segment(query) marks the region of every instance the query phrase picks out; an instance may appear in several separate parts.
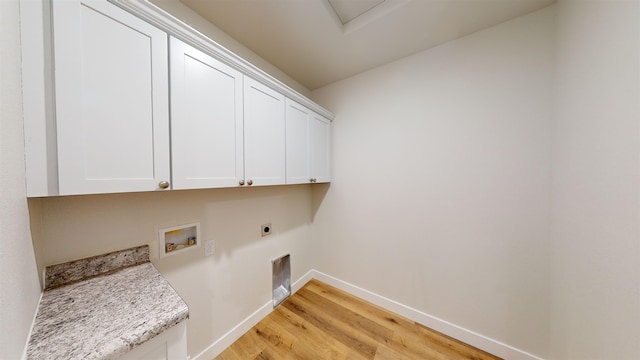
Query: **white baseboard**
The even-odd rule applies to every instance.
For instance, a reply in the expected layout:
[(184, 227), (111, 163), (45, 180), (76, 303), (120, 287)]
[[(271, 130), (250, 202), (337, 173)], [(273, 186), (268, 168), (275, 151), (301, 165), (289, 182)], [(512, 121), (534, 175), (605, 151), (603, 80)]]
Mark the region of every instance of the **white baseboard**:
[(262, 306), (257, 310), (242, 321), (237, 325), (222, 336), (200, 353), (192, 357), (193, 360), (209, 360), (214, 358), (217, 356), (261, 320), (265, 317), (272, 311), (273, 304), (271, 301)]
[[(269, 301), (258, 309), (221, 337), (196, 356), (192, 357), (193, 360), (208, 360), (213, 359), (254, 326), (261, 320), (273, 311), (273, 302)], [(311, 270), (304, 275), (294, 283), (292, 285), (292, 293), (298, 291), (301, 287), (312, 279), (315, 272)]]
[(534, 355), (482, 335), (434, 316), (430, 315), (364, 289), (315, 270), (312, 270), (314, 278), (365, 300), (390, 311), (396, 313), (416, 322), (473, 346), (505, 359), (532, 360), (544, 360)]
[[(305, 284), (312, 279), (316, 279), (361, 298), (383, 308), (466, 343), (505, 359), (532, 360), (544, 360), (539, 357), (477, 333), (397, 302), (331, 276), (315, 270), (310, 270), (292, 285), (292, 293), (296, 292)], [(193, 357), (193, 360), (212, 360), (273, 310), (273, 305), (271, 301), (261, 307), (216, 341), (199, 354)]]

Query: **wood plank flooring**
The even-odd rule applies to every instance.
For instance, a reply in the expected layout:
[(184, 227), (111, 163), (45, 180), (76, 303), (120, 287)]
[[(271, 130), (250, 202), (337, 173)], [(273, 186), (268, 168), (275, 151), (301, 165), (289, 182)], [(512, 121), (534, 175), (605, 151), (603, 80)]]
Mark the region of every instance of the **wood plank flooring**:
[(387, 360), (445, 359), (450, 360), (465, 359), (486, 360), (499, 358), (360, 299), (317, 280), (312, 280), (218, 356), (215, 360), (252, 360), (307, 359), (320, 360), (324, 359)]

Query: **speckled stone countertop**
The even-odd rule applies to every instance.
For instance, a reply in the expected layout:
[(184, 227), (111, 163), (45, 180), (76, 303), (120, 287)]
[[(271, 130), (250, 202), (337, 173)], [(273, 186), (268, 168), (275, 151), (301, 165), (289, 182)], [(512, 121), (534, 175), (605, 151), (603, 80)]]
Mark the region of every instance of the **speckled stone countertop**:
[[(73, 276), (72, 282), (44, 291), (38, 310), (27, 351), (27, 359), (114, 359), (188, 318), (188, 308), (184, 302), (148, 259), (148, 247), (146, 262), (139, 263), (140, 248), (126, 250), (138, 253), (135, 261), (120, 268), (112, 268), (96, 277), (94, 269), (87, 269), (88, 278), (79, 280), (77, 276)], [(72, 267), (85, 266), (92, 261), (70, 262)], [(120, 262), (124, 255), (110, 256)], [(108, 268), (112, 265), (102, 264)]]

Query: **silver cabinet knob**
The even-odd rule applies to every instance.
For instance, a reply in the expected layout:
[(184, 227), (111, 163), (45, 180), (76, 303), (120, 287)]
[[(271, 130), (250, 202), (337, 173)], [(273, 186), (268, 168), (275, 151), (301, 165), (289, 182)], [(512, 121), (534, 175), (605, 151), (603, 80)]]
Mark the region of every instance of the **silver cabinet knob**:
[(310, 178), (310, 182), (312, 183), (316, 183), (317, 181), (317, 179), (315, 178)]
[(253, 182), (250, 178), (247, 182), (247, 183), (250, 187), (253, 183)]
[(246, 183), (245, 182), (243, 179), (239, 181), (239, 185), (242, 186)]
[(169, 186), (170, 185), (168, 181), (163, 181), (159, 182), (159, 188), (163, 189), (167, 189)]

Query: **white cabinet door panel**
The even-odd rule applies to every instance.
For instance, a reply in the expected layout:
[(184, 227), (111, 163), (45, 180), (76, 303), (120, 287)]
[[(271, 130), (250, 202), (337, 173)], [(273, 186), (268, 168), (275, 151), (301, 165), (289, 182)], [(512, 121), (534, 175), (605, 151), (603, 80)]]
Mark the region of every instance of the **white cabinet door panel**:
[(180, 323), (162, 332), (156, 336), (119, 357), (118, 360), (183, 360), (188, 358), (187, 345), (187, 320)]
[(60, 194), (72, 194), (145, 191), (158, 189), (158, 182), (170, 180), (169, 147), (167, 37), (165, 33), (107, 2), (81, 0), (53, 2), (56, 109), (59, 182)]
[(173, 189), (208, 188), (238, 186), (238, 182), (243, 179), (243, 108), (242, 104), (243, 92), (242, 74), (198, 50), (175, 38), (170, 38), (171, 65), (171, 115)]
[(290, 99), (286, 98), (286, 180), (287, 184), (294, 184), (309, 183), (311, 178), (309, 164), (309, 143), (308, 139), (309, 133), (309, 127), (312, 111)]
[(287, 97), (286, 102), (286, 162), (287, 184), (293, 184), (325, 182), (330, 182), (330, 130), (331, 122), (327, 119)]
[(331, 177), (330, 165), (331, 159), (331, 122), (327, 119), (313, 112), (310, 120), (309, 127), (309, 159), (310, 173), (316, 182), (331, 182)]
[(244, 77), (244, 145), (245, 179), (248, 185), (250, 182), (254, 185), (272, 185), (285, 184), (285, 158), (285, 99), (283, 95), (250, 78)]

